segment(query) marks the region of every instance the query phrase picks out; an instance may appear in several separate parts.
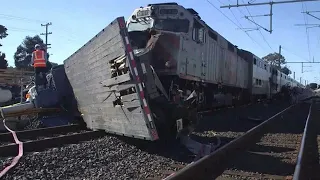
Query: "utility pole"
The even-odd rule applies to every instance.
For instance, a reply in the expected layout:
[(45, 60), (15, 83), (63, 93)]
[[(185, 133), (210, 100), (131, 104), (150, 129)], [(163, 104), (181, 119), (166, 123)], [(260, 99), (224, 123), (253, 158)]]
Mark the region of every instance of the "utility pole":
[[(254, 16), (245, 16), (246, 19), (255, 24), (258, 26), (271, 34), (273, 30), (272, 26), (273, 6), (273, 5), (282, 4), (307, 2), (316, 1), (320, 1), (320, 0), (296, 0), (278, 1), (274, 2), (274, 1), (267, 2), (253, 3), (248, 2), (247, 4), (239, 4), (239, 0), (237, 0), (237, 4), (231, 5), (220, 6), (220, 8), (229, 8), (240, 7), (253, 6), (270, 5), (270, 14), (258, 15), (259, 16), (269, 16), (270, 18), (270, 25), (269, 29), (265, 28), (258, 24), (253, 21), (254, 20), (249, 19), (249, 17), (254, 17)], [(310, 11), (307, 14), (311, 16)], [(312, 16), (315, 18), (318, 18), (316, 17)]]
[[(280, 61), (281, 59), (281, 45), (279, 45), (279, 56), (278, 65), (281, 76), (282, 78), (281, 65)], [(280, 80), (279, 84), (281, 84), (281, 77)], [(280, 86), (280, 88), (281, 88), (281, 87)]]
[(280, 67), (281, 64), (280, 62), (281, 60), (281, 45), (279, 45), (279, 60), (278, 65), (281, 69), (281, 65)]
[(294, 81), (295, 79), (295, 71), (293, 75), (294, 77)]
[(44, 33), (39, 34), (41, 35), (45, 35), (45, 45), (46, 45), (45, 49), (47, 52), (47, 49), (51, 48), (48, 46), (52, 44), (48, 44), (48, 35), (52, 34), (52, 32), (48, 32), (48, 26), (52, 25), (51, 21), (50, 23), (42, 24), (41, 25), (41, 26), (45, 26), (46, 28), (46, 32)]

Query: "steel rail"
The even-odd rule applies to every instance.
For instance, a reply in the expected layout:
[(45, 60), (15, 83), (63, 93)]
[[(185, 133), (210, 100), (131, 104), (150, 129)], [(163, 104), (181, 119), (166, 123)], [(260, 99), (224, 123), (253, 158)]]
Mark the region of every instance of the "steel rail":
[(236, 157), (236, 155), (246, 150), (263, 136), (268, 129), (269, 125), (277, 119), (281, 115), (296, 105), (292, 105), (274, 115), (262, 123), (246, 132), (245, 134), (237, 138), (223, 146), (216, 151), (209, 155), (204, 157), (197, 161), (188, 165), (184, 168), (176, 173), (164, 179), (167, 180), (197, 180), (202, 179), (200, 180), (212, 179), (216, 178), (221, 175), (228, 166), (228, 162)]
[[(20, 131), (16, 131), (16, 133), (20, 140), (21, 139), (26, 139), (34, 137), (44, 136), (52, 134), (55, 134), (60, 133), (58, 134), (69, 132), (73, 132), (81, 130), (82, 130), (86, 129), (79, 125), (63, 125), (65, 126), (60, 126), (45, 128), (41, 128), (29, 130)], [(0, 142), (4, 142), (5, 141), (9, 142), (13, 140), (12, 138), (12, 134), (9, 132), (5, 133), (0, 133)]]
[(311, 128), (312, 128), (310, 124), (311, 124), (312, 119), (311, 115), (313, 103), (310, 106), (309, 111), (305, 125), (302, 139), (299, 152), (297, 159), (297, 163), (296, 164), (294, 173), (293, 178), (293, 180), (309, 179), (305, 177), (309, 176), (308, 175), (308, 170), (306, 166), (307, 162), (308, 151), (308, 147), (307, 147), (311, 137), (310, 138), (312, 131), (311, 133)]
[[(44, 150), (48, 148), (55, 147), (67, 144), (76, 143), (82, 141), (90, 140), (93, 139), (105, 136), (107, 132), (103, 131), (89, 131), (87, 132), (79, 133), (68, 135), (64, 135), (57, 137), (51, 137), (43, 139), (38, 140), (34, 140), (23, 142), (23, 146), (24, 152), (29, 152), (40, 151)], [(16, 155), (18, 152), (18, 145), (16, 144), (10, 144), (8, 145), (0, 146), (0, 155), (1, 157), (12, 156)]]

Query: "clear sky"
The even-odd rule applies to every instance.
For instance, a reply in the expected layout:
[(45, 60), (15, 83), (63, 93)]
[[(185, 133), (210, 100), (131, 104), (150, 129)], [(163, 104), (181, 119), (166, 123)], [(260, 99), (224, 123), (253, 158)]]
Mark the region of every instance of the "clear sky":
[[(150, 3), (163, 2), (172, 2), (167, 0), (90, 0), (44, 0), (39, 3), (20, 0), (3, 1), (0, 16), (0, 24), (5, 25), (8, 29), (8, 37), (2, 40), (3, 47), (0, 47), (0, 51), (5, 52), (10, 65), (13, 66), (13, 55), (17, 47), (27, 35), (32, 36), (45, 32), (45, 28), (40, 25), (50, 21), (53, 24), (48, 28), (52, 33), (48, 39), (52, 48), (48, 50), (51, 55), (50, 60), (57, 63), (62, 63), (69, 56), (90, 39), (114, 19), (119, 16), (129, 17), (135, 8), (146, 5)], [(280, 45), (283, 47), (282, 52), (288, 62), (301, 61), (308, 62), (314, 60), (320, 62), (320, 28), (309, 28), (307, 34), (305, 26), (295, 26), (295, 24), (320, 24), (320, 20), (301, 13), (303, 11), (320, 11), (320, 1), (277, 5), (273, 6), (273, 33), (271, 34), (262, 29), (248, 32), (249, 36), (243, 31), (239, 29), (234, 23), (240, 27), (247, 28), (256, 28), (256, 26), (244, 18), (245, 15), (261, 15), (269, 13), (270, 6), (255, 6), (227, 9), (229, 8), (218, 8), (222, 5), (236, 3), (236, 0), (182, 0), (176, 2), (186, 7), (191, 7), (195, 9), (206, 23), (234, 44), (240, 48), (248, 50), (260, 57), (267, 55), (269, 53), (278, 51)], [(288, 64), (288, 67), (295, 72), (295, 76), (298, 81), (300, 77), (311, 82), (316, 82), (320, 83), (320, 64), (305, 64), (304, 73), (301, 72), (301, 64)], [(269, 17), (255, 17), (254, 21), (268, 29), (269, 29)], [(269, 0), (250, 0), (250, 2), (265, 2)], [(238, 0), (242, 3), (249, 0)], [(313, 14), (320, 17), (320, 13)], [(215, 9), (215, 5), (219, 10)]]

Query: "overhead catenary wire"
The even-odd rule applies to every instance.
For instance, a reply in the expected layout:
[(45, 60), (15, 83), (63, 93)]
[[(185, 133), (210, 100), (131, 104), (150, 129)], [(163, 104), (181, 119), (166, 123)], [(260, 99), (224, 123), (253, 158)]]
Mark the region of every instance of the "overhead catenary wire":
[[(270, 49), (274, 52), (275, 52), (274, 50), (264, 36), (261, 31), (260, 29), (256, 24), (257, 29), (255, 30), (259, 30), (260, 34), (262, 37), (262, 38), (266, 43)], [(239, 23), (242, 30), (244, 29), (240, 22), (239, 21), (236, 17), (232, 10), (230, 8), (230, 10), (234, 17), (238, 22)], [(246, 16), (246, 14), (242, 12), (238, 7), (237, 9), (238, 11), (245, 16)], [(217, 0), (223, 5), (226, 5), (222, 2), (220, 1), (222, 0)], [(250, 15), (251, 16), (252, 16), (247, 7), (246, 8), (247, 10)], [(255, 22), (253, 19), (253, 18), (250, 19), (254, 22)], [(246, 32), (247, 34), (247, 31), (243, 31)], [(228, 0), (229, 2), (231, 1), (229, 0)]]
[(303, 60), (308, 61), (310, 61), (306, 59), (308, 58), (305, 58), (297, 54), (290, 50), (287, 50), (289, 49), (283, 46), (281, 46), (282, 50), (285, 50), (287, 52), (291, 53), (291, 54), (296, 56), (297, 57), (298, 57)]
[[(262, 33), (256, 22), (254, 20), (247, 6), (245, 6), (246, 9), (249, 14), (252, 18), (251, 19), (254, 23), (256, 26), (259, 32), (263, 39), (272, 51), (275, 52), (275, 50), (273, 50), (273, 49), (268, 42)], [(242, 0), (243, 4), (245, 2)]]
[(217, 10), (231, 22), (244, 32), (247, 36), (261, 48), (264, 49), (260, 44), (256, 41), (245, 31), (237, 24), (226, 15), (218, 8), (210, 1), (208, 0), (206, 0), (211, 6)]
[[(302, 15), (304, 16), (304, 20), (306, 28), (305, 30), (307, 39), (307, 44), (309, 56), (309, 62), (311, 59), (310, 44), (309, 33), (308, 29), (306, 25), (308, 24), (308, 18), (306, 14)], [(303, 2), (302, 5), (302, 11), (307, 11), (307, 8)]]

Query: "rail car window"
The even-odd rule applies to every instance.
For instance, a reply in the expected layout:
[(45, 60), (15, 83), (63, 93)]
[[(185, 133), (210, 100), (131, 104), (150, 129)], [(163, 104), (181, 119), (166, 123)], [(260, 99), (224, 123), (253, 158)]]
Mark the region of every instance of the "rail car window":
[(214, 33), (209, 30), (208, 33), (209, 37), (217, 41), (218, 41), (218, 37), (217, 34)]
[(205, 41), (205, 31), (204, 26), (199, 23), (196, 19), (194, 19), (193, 30), (192, 35), (192, 39), (197, 42), (204, 43)]
[(152, 24), (152, 21), (154, 20), (150, 19), (148, 20), (143, 20), (131, 21), (128, 25), (128, 30), (129, 32), (134, 31), (143, 31), (149, 28), (151, 28)]
[(254, 58), (254, 63), (256, 66), (256, 58)]
[(189, 21), (185, 19), (156, 19), (154, 23), (154, 27), (157, 29), (166, 31), (181, 32), (188, 33), (189, 29)]
[(267, 70), (267, 66), (268, 65), (264, 64), (264, 69)]

